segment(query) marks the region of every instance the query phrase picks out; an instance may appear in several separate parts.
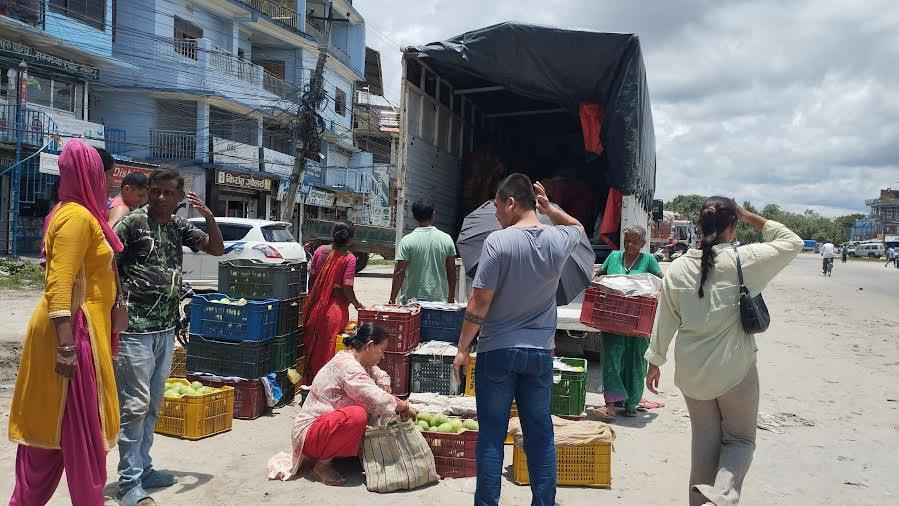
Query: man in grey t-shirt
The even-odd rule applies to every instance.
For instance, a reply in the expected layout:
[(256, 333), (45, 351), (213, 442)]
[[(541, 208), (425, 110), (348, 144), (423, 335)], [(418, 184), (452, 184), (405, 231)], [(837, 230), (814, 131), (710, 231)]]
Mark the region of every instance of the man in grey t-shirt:
[[(525, 446), (534, 505), (555, 505), (556, 465), (553, 429), (550, 414), (552, 383), (552, 353), (557, 319), (555, 297), (563, 267), (584, 233), (581, 224), (547, 199), (545, 191), (540, 183), (532, 184), (529, 178), (521, 174), (512, 174), (501, 183), (495, 197), (496, 213), (503, 229), (491, 234), (484, 243), (467, 309), (454, 367), (457, 376), (461, 376), (460, 368), (469, 364), (468, 347), (480, 330), (475, 376), (476, 401), (479, 420), (479, 438), (477, 452), (477, 487), (474, 501), (476, 505), (497, 505), (500, 497), (502, 464), (511, 403), (516, 400), (523, 431), (528, 437)], [(548, 216), (555, 226), (544, 226), (537, 217), (537, 211)]]

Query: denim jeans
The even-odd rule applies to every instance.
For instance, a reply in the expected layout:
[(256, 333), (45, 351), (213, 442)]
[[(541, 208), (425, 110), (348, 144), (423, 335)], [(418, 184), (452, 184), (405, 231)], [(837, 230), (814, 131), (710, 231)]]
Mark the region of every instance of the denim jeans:
[(478, 506), (495, 506), (499, 502), (504, 451), (504, 441), (507, 435), (511, 403), (516, 401), (524, 438), (524, 444), (532, 493), (532, 506), (551, 506), (555, 505), (556, 485), (556, 458), (550, 408), (553, 380), (552, 355), (550, 350), (523, 348), (510, 348), (478, 353), (475, 374), (476, 401), (479, 425), (479, 435), (477, 449), (477, 483), (474, 504)]
[(121, 416), (121, 431), (118, 444), (120, 453), (119, 474), (119, 491), (123, 494), (132, 488), (141, 484), (142, 479), (153, 469), (150, 451), (153, 442), (155, 425), (162, 405), (166, 381), (171, 371), (174, 343), (174, 329), (164, 331), (140, 334), (124, 333), (119, 334), (119, 354), (116, 365), (116, 370)]

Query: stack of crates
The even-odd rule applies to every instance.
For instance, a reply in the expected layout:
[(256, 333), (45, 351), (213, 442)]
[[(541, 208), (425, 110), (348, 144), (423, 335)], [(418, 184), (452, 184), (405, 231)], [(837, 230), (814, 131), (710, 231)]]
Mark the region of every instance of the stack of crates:
[(393, 305), (378, 305), (371, 308), (358, 311), (359, 324), (370, 323), (376, 324), (385, 328), (389, 334), (388, 343), (384, 357), (378, 366), (390, 376), (393, 394), (401, 397), (409, 394), (410, 380), (410, 355), (413, 349), (417, 347), (420, 341), (421, 308), (416, 305), (407, 306)]
[[(244, 419), (253, 419), (262, 415), (268, 407), (262, 377), (274, 373), (282, 394), (279, 404), (289, 404), (294, 400), (296, 390), (287, 371), (296, 367), (299, 359), (297, 352), (302, 350), (301, 331), (303, 305), (306, 297), (307, 277), (307, 264), (303, 262), (266, 263), (256, 260), (236, 260), (219, 263), (219, 294), (196, 295), (192, 301), (190, 334), (187, 351), (187, 377), (213, 387), (232, 386), (235, 392), (234, 417)], [(241, 378), (238, 380), (212, 380), (196, 373), (207, 373), (223, 378)]]

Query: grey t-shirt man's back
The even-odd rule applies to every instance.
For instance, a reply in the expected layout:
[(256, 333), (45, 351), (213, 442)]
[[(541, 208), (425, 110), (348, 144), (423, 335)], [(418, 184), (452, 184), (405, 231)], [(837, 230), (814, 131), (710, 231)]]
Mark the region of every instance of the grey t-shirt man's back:
[(573, 226), (540, 226), (536, 227), (510, 227), (490, 234), (484, 244), (473, 284), (474, 288), (496, 291), (493, 301), (480, 332), (478, 343), (478, 352), (487, 352), (499, 349), (519, 347), (542, 349), (551, 349), (555, 348), (554, 338), (557, 321), (556, 294), (562, 270), (580, 239), (581, 229)]

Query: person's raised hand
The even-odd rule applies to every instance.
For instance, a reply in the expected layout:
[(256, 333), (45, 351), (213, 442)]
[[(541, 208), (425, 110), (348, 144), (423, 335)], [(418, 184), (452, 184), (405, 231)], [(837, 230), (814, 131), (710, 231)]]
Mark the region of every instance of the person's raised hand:
[(535, 191), (536, 201), (537, 210), (542, 214), (547, 214), (550, 208), (551, 204), (544, 187), (538, 180), (533, 186)]
[(186, 199), (197, 212), (204, 218), (210, 218), (214, 216), (212, 212), (198, 196), (193, 192), (188, 192), (186, 195)]

